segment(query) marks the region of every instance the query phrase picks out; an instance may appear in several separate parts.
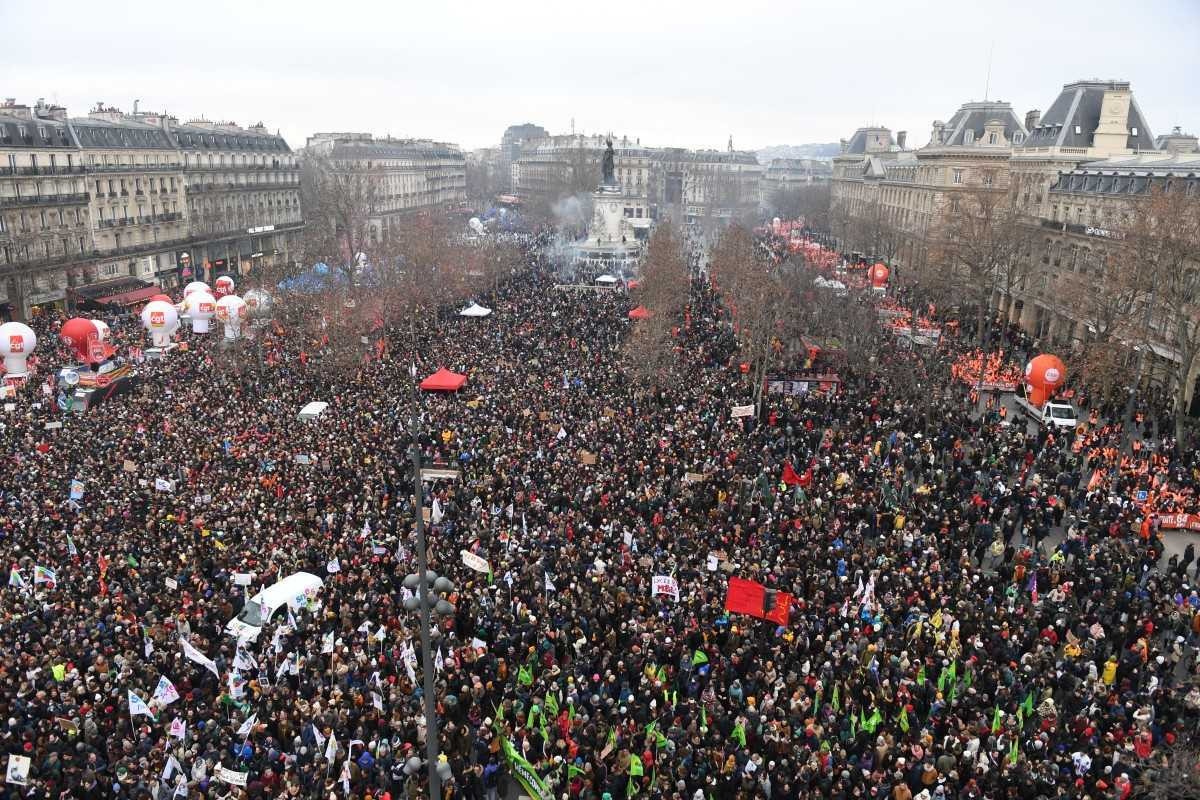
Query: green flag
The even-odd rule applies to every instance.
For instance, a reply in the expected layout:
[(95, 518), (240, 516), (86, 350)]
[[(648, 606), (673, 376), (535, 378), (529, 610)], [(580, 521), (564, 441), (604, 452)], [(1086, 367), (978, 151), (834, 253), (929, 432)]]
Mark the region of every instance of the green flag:
[(939, 674), (937, 686), (938, 686), (938, 691), (944, 693), (947, 680), (949, 676), (949, 671), (944, 667)]
[(568, 716), (572, 723), (575, 717), (576, 713), (574, 705), (573, 700), (569, 700)]
[(701, 711), (701, 725), (706, 728), (708, 727), (706, 711), (706, 707), (702, 706)]
[(66, 664), (54, 664), (52, 667), (52, 674), (56, 682), (62, 682), (65, 680), (66, 672)]
[(517, 679), (518, 683), (522, 685), (529, 686), (533, 684), (533, 676), (531, 668), (527, 665), (519, 667)]
[(993, 720), (991, 730), (992, 734), (999, 731), (1002, 725), (1003, 715), (997, 704), (994, 710)]
[(693, 654), (691, 664), (695, 666), (709, 663), (708, 657), (704, 651), (700, 650), (696, 650)]
[(573, 764), (568, 764), (568, 779), (570, 779), (577, 775), (581, 775), (585, 774), (584, 770), (576, 766), (572, 763)]
[(963, 679), (963, 683), (966, 688), (970, 688), (973, 683), (973, 668), (969, 666), (964, 670)]
[(899, 725), (902, 731), (906, 733), (910, 730), (911, 724), (908, 718), (907, 709), (902, 707), (900, 719), (899, 720)]
[(840, 684), (835, 683), (831, 700), (832, 706), (836, 712), (840, 712), (841, 705), (840, 700)]
[(1034, 694), (1032, 690), (1030, 690), (1022, 702), (1021, 707), (1024, 711), (1025, 716), (1028, 717), (1032, 716), (1034, 708)]
[(502, 751), (511, 773), (534, 800), (554, 800), (554, 793), (537, 774), (532, 765), (521, 755), (507, 738), (501, 738)]
[(545, 699), (546, 712), (553, 718), (557, 718), (559, 711), (559, 703), (557, 697), (552, 693), (548, 692)]
[(878, 725), (883, 719), (882, 715), (878, 709), (874, 709), (872, 714), (862, 726), (870, 733), (874, 733)]
[(1019, 749), (1017, 740), (1015, 737), (1011, 743), (1008, 756), (1011, 764), (1015, 764), (1019, 759)]
[(742, 748), (746, 747), (746, 735), (743, 724), (739, 723), (734, 728), (731, 734), (731, 738), (739, 744)]
[(138, 567), (138, 562), (136, 558), (132, 555), (127, 555), (126, 562), (128, 567)]
[(953, 660), (950, 665), (948, 669), (949, 673), (949, 680), (952, 684), (957, 682), (957, 661)]
[(629, 773), (630, 777), (639, 777), (644, 775), (644, 766), (640, 757), (636, 755), (631, 754), (630, 758)]
[(922, 687), (924, 687), (926, 680), (926, 672), (925, 667), (926, 666), (922, 665), (919, 670), (916, 679), (917, 684)]

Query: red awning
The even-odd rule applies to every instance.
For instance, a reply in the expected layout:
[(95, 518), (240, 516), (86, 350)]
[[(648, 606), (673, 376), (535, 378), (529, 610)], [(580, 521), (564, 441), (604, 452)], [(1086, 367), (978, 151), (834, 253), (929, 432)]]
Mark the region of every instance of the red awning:
[(422, 381), (419, 386), (422, 390), (431, 391), (457, 391), (466, 383), (467, 379), (466, 375), (457, 374), (443, 367)]
[(147, 300), (151, 297), (161, 292), (161, 288), (154, 286), (149, 286), (133, 290), (106, 296), (95, 298), (94, 302), (107, 304), (115, 304), (125, 306), (132, 305)]

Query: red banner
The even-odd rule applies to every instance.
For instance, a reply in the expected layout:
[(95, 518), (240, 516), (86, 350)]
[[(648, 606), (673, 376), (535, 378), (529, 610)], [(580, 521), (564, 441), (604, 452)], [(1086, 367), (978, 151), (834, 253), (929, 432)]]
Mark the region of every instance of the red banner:
[(725, 607), (727, 611), (746, 614), (787, 626), (793, 598), (791, 594), (768, 589), (760, 583), (730, 576)]
[(1190, 514), (1178, 513), (1176, 514), (1163, 514), (1155, 515), (1161, 529), (1189, 530), (1188, 531), (1200, 532), (1200, 515), (1196, 514)]

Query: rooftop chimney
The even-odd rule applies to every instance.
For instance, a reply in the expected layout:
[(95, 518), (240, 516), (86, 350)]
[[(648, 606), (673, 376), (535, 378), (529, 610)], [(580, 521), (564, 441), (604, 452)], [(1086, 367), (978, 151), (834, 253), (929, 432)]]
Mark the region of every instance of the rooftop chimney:
[(1025, 130), (1031, 133), (1040, 123), (1040, 110), (1035, 109), (1027, 112), (1025, 119)]
[(905, 148), (907, 131), (898, 131), (896, 135), (896, 142), (898, 147), (902, 152)]

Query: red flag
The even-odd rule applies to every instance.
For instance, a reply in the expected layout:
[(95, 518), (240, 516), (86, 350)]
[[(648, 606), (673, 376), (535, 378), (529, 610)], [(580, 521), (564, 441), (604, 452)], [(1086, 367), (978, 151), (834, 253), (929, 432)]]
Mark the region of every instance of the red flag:
[(730, 576), (725, 607), (727, 611), (746, 614), (759, 618), (775, 622), (780, 625), (787, 625), (793, 598), (790, 593), (771, 590), (756, 582)]
[(795, 486), (806, 487), (811, 484), (813, 475), (811, 467), (807, 469), (803, 476), (797, 474), (792, 466), (791, 462), (786, 462), (783, 473), (781, 478), (782, 482), (789, 486)]

